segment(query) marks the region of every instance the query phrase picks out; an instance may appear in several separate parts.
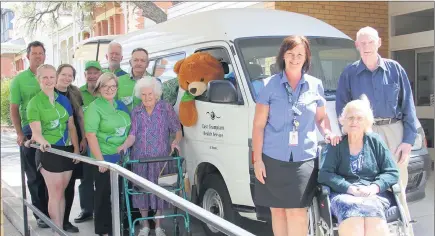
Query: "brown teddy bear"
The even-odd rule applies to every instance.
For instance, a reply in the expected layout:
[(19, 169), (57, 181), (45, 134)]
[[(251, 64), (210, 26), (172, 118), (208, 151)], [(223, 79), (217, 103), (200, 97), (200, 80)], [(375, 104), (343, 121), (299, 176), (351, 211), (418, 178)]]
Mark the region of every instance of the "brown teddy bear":
[(179, 85), (185, 92), (180, 102), (179, 113), (179, 119), (183, 126), (191, 127), (196, 124), (198, 116), (195, 104), (195, 97), (202, 95), (206, 91), (208, 83), (213, 80), (217, 80), (224, 79), (224, 70), (221, 63), (210, 54), (203, 52), (199, 52), (179, 61), (175, 64), (174, 71), (178, 76), (178, 81)]

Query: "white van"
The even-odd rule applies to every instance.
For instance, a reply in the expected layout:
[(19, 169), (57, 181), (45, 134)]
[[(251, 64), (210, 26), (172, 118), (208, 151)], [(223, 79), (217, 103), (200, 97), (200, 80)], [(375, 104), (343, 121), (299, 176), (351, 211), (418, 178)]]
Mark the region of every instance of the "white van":
[[(196, 52), (203, 51), (208, 52), (223, 62), (227, 77), (232, 77), (236, 83), (210, 83), (206, 94), (196, 99), (196, 105), (198, 112), (198, 121), (194, 127), (183, 127), (184, 137), (181, 146), (183, 155), (187, 161), (187, 170), (192, 189), (191, 200), (208, 210), (232, 222), (238, 222), (240, 215), (254, 219), (268, 220), (269, 209), (255, 208), (252, 197), (254, 178), (251, 161), (251, 136), (256, 100), (253, 81), (271, 76), (276, 72), (274, 64), (282, 40), (289, 35), (303, 35), (308, 37), (311, 43), (312, 57), (312, 66), (310, 74), (322, 80), (327, 101), (327, 110), (334, 132), (339, 132), (334, 99), (338, 78), (346, 65), (359, 59), (359, 54), (355, 49), (354, 42), (344, 33), (320, 20), (304, 15), (283, 11), (259, 9), (223, 9), (199, 13), (177, 18), (154, 26), (119, 37), (114, 40), (123, 45), (123, 56), (122, 69), (130, 71), (129, 61), (132, 50), (141, 46), (149, 51), (150, 63), (146, 71), (160, 79), (163, 83), (176, 78), (173, 68), (176, 62)], [(413, 159), (422, 164), (417, 167), (417, 184), (410, 180), (410, 184), (415, 184), (414, 189), (424, 189), (426, 175), (423, 166), (427, 151), (423, 144), (424, 134), (420, 128), (420, 141), (414, 146)], [(179, 101), (184, 91), (179, 89), (178, 99), (174, 107), (178, 113)], [(208, 235), (219, 234), (214, 229), (205, 226)], [(416, 178), (412, 173), (410, 178)]]

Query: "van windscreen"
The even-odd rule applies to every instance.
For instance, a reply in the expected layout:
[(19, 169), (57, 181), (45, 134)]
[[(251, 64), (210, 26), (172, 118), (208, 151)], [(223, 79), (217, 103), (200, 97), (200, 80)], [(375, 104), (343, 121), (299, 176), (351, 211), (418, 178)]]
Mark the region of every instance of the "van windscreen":
[[(325, 91), (325, 97), (329, 100), (335, 99), (335, 91), (337, 87), (338, 80), (344, 68), (349, 64), (354, 62), (359, 59), (359, 55), (352, 40), (340, 38), (312, 37), (308, 37), (310, 42), (311, 54), (311, 67), (308, 73), (313, 76), (322, 80)], [(254, 100), (263, 86), (263, 79), (275, 74), (279, 71), (276, 61), (276, 57), (279, 51), (280, 46), (285, 36), (281, 37), (264, 37), (246, 38), (236, 39), (235, 44), (240, 58), (244, 66), (243, 70), (247, 80)]]

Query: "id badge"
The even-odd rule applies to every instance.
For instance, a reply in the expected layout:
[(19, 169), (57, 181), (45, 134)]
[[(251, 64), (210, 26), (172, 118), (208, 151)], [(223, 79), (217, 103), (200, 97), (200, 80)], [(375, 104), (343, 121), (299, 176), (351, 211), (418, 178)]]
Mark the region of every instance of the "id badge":
[(298, 144), (298, 132), (296, 131), (291, 131), (289, 134), (289, 145), (292, 146), (297, 146)]

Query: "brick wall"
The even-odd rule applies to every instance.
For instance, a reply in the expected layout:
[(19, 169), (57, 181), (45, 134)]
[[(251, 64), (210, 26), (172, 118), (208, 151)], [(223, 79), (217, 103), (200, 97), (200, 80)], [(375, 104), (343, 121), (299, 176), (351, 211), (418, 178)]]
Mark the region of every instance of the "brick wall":
[(2, 55), (0, 58), (1, 62), (1, 73), (0, 77), (2, 78), (7, 77), (11, 77), (15, 76), (16, 72), (15, 66), (13, 60), (14, 59), (10, 56), (6, 56)]
[(276, 10), (284, 10), (303, 14), (311, 16), (323, 21), (335, 27), (346, 34), (355, 41), (356, 34), (359, 29), (366, 26), (371, 26), (377, 30), (382, 40), (382, 45), (379, 51), (380, 55), (384, 57), (388, 57), (388, 8), (388, 2), (330, 2), (321, 1), (317, 2), (275, 2), (274, 5)]

